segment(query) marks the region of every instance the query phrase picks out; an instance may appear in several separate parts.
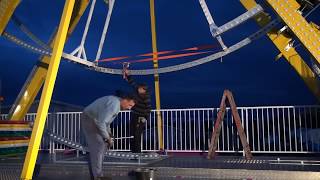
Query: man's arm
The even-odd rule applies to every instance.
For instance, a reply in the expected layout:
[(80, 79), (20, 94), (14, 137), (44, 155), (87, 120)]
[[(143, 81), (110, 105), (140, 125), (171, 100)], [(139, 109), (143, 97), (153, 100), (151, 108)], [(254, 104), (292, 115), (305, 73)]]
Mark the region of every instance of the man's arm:
[(129, 73), (128, 69), (124, 69), (123, 72), (124, 79), (133, 87), (136, 89), (138, 88), (137, 85), (137, 84), (129, 74)]
[(127, 77), (127, 81), (130, 85), (136, 89), (138, 88), (137, 84), (132, 77), (133, 76), (128, 75)]
[(100, 131), (101, 134), (104, 139), (108, 139), (110, 138), (111, 130), (109, 126), (112, 122), (117, 114), (118, 114), (120, 107), (120, 106), (119, 102), (111, 100), (107, 102), (106, 101), (105, 107), (100, 110), (104, 112), (100, 112), (99, 115), (98, 119), (96, 121), (97, 126)]
[(148, 117), (150, 113), (152, 108), (151, 103), (151, 98), (148, 92), (145, 99), (144, 98), (144, 102), (146, 105), (146, 110), (147, 114), (148, 114), (146, 118), (148, 118)]
[(103, 121), (97, 120), (95, 122), (97, 126), (98, 130), (99, 128), (100, 134), (103, 138), (104, 139), (109, 139), (110, 137), (109, 133), (108, 133), (106, 125)]

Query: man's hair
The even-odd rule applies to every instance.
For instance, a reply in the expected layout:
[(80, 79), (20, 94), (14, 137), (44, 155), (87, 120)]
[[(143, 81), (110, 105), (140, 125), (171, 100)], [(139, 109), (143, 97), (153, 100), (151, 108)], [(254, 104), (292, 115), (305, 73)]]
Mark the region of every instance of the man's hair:
[(137, 84), (137, 87), (140, 88), (141, 87), (146, 89), (147, 91), (148, 87), (147, 84), (143, 83), (141, 83)]
[(121, 90), (116, 90), (114, 94), (115, 96), (119, 97), (123, 96), (124, 92)]
[(126, 92), (119, 90), (117, 90), (115, 94), (117, 96), (121, 98), (122, 99), (133, 100), (136, 104), (137, 100), (136, 96), (132, 93)]
[(120, 97), (120, 98), (128, 100), (133, 100), (136, 104), (137, 101), (135, 95), (131, 93), (123, 93)]

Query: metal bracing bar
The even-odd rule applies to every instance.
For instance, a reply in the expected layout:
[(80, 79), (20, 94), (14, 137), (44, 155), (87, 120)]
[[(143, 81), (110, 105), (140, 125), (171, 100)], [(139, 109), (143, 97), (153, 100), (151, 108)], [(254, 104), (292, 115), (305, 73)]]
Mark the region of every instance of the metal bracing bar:
[[(203, 11), (208, 22), (210, 28), (210, 32), (214, 32), (217, 27), (208, 8), (206, 3), (205, 0), (199, 0), (199, 2)], [(227, 48), (224, 43), (221, 37), (222, 36), (216, 36), (216, 37), (212, 35), (212, 36), (216, 38), (223, 49), (224, 50), (228, 49)]]
[[(105, 152), (105, 157), (119, 158), (122, 159), (133, 159), (140, 158), (145, 160), (149, 160), (161, 158), (161, 157), (159, 154), (155, 153), (147, 153), (149, 154), (141, 153), (121, 152), (112, 151), (112, 149), (109, 149), (109, 150)], [(48, 133), (49, 137), (56, 142), (80, 151), (89, 152), (89, 149), (81, 144), (68, 139), (61, 136), (57, 134), (52, 133)], [(131, 137), (122, 137), (114, 138), (114, 140), (127, 139), (133, 138), (133, 136), (129, 136)]]
[[(250, 36), (235, 44), (229, 47), (227, 51), (222, 51), (200, 59), (194, 61), (172, 66), (155, 69), (135, 70), (129, 70), (131, 75), (148, 75), (157, 73), (162, 74), (160, 73), (165, 73), (177, 71), (193, 67), (202, 64), (209, 62), (222, 57), (235, 51), (245, 46), (264, 35), (280, 22), (277, 20), (272, 21), (261, 29)], [(93, 70), (103, 73), (116, 74), (122, 75), (122, 69), (117, 69), (101, 67), (97, 66), (91, 61), (85, 60), (69, 54), (63, 52), (62, 56), (68, 60), (75, 62), (88, 67)], [(49, 55), (52, 53), (47, 51), (31, 46), (14, 36), (5, 32), (3, 33), (4, 37), (18, 45), (39, 54)]]
[(110, 0), (109, 3), (109, 7), (108, 12), (105, 23), (102, 35), (100, 41), (98, 50), (96, 55), (96, 59), (94, 60), (99, 60), (100, 58), (103, 46), (106, 36), (106, 35), (109, 25), (112, 13), (115, 1), (116, 0)]
[[(81, 56), (82, 55), (86, 53), (82, 53), (84, 50), (85, 52), (85, 50), (84, 46), (88, 31), (92, 17), (92, 16), (94, 9), (96, 1), (97, 0), (92, 0), (92, 3), (90, 8), (88, 17), (86, 23), (86, 24), (83, 35), (81, 40), (80, 45), (77, 49), (78, 49), (78, 52), (77, 57), (80, 58)], [(86, 57), (85, 59), (87, 60)]]
[(73, 51), (69, 54), (73, 56), (79, 51), (80, 47), (80, 46), (78, 47)]
[(315, 60), (311, 58), (311, 65), (314, 73), (319, 77), (320, 77), (320, 70), (319, 66), (315, 61)]
[(50, 47), (32, 33), (20, 20), (19, 18), (14, 15), (13, 15), (11, 19), (18, 28), (23, 32), (33, 41), (37, 44), (44, 49), (48, 50), (52, 49)]
[(215, 29), (211, 32), (213, 35), (215, 37), (233, 28), (234, 28), (239, 25), (245, 22), (256, 15), (262, 12), (263, 10), (263, 8), (259, 5), (257, 4), (255, 7), (249, 10), (243, 14), (223, 25)]
[(87, 59), (86, 53), (84, 48), (83, 47), (82, 54), (83, 57), (86, 61)]
[(199, 0), (199, 2), (204, 13), (209, 25), (212, 25), (217, 27), (213, 19), (211, 14), (205, 1), (206, 0)]

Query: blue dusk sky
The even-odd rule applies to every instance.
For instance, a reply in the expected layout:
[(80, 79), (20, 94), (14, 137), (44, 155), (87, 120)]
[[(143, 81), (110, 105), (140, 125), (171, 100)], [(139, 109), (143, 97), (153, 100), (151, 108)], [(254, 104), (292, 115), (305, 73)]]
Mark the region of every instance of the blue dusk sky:
[[(218, 107), (224, 89), (229, 89), (233, 92), (238, 106), (302, 105), (310, 105), (318, 103), (315, 97), (289, 63), (283, 57), (276, 61), (275, 57), (280, 53), (267, 37), (263, 36), (247, 46), (220, 59), (193, 68), (160, 75), (160, 95), (162, 108), (177, 108)], [(163, 60), (159, 60), (159, 66), (164, 67), (195, 60), (222, 50), (217, 41), (211, 35), (207, 21), (197, 0), (155, 0), (157, 43), (158, 51), (168, 51), (175, 50), (174, 54), (186, 52), (176, 50), (209, 45), (213, 47), (203, 50), (211, 52), (192, 56)], [(136, 55), (151, 53), (152, 49), (149, 0), (116, 0), (101, 58), (107, 58), (125, 56), (133, 56), (127, 61), (133, 61), (141, 58)], [(60, 66), (52, 99), (78, 105), (85, 106), (97, 98), (106, 95), (113, 94), (116, 89), (128, 90), (130, 86), (121, 78), (123, 76), (98, 73), (87, 69), (82, 66), (62, 60)], [(39, 60), (39, 55), (16, 45), (0, 36), (0, 62), (1, 96), (5, 97), (4, 105), (9, 105), (13, 103), (34, 65)], [(15, 15), (42, 41), (47, 42), (58, 25), (65, 0), (23, 0), (16, 10)], [(97, 0), (95, 9), (89, 30), (85, 46), (88, 59), (95, 59), (107, 11), (107, 7), (103, 0)], [(217, 25), (220, 26), (237, 17), (246, 11), (238, 0), (207, 0), (207, 3)], [(259, 30), (259, 26), (252, 19), (221, 36), (228, 47)], [(64, 52), (71, 53), (80, 43), (89, 9), (89, 5), (76, 29), (66, 43)], [(154, 77), (150, 76), (133, 76), (139, 82), (145, 82), (150, 86), (153, 103), (155, 105)], [(5, 31), (31, 43), (26, 36), (11, 21)], [(131, 63), (131, 69), (152, 68), (152, 60), (141, 63)], [(307, 18), (320, 25), (320, 7)], [(117, 62), (100, 62), (101, 66), (108, 67), (121, 68), (121, 63), (127, 60)], [(307, 61), (311, 60), (308, 54), (296, 40), (297, 49)], [(265, 1), (259, 1), (265, 10), (275, 18), (275, 15)]]

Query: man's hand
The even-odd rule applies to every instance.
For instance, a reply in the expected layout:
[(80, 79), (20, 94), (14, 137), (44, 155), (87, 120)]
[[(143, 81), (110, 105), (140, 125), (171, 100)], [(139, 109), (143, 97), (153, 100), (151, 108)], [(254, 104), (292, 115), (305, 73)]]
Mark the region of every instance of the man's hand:
[(146, 118), (144, 117), (139, 117), (139, 122), (144, 124), (145, 122), (146, 124)]
[(114, 143), (113, 138), (109, 137), (110, 138), (106, 138), (105, 141), (107, 144), (108, 148), (112, 148)]
[(123, 72), (123, 79), (128, 80), (129, 69), (128, 71), (128, 69), (124, 69)]
[(129, 69), (128, 71), (129, 65), (129, 63), (123, 63), (123, 79), (128, 80), (128, 78), (127, 78), (129, 74)]

